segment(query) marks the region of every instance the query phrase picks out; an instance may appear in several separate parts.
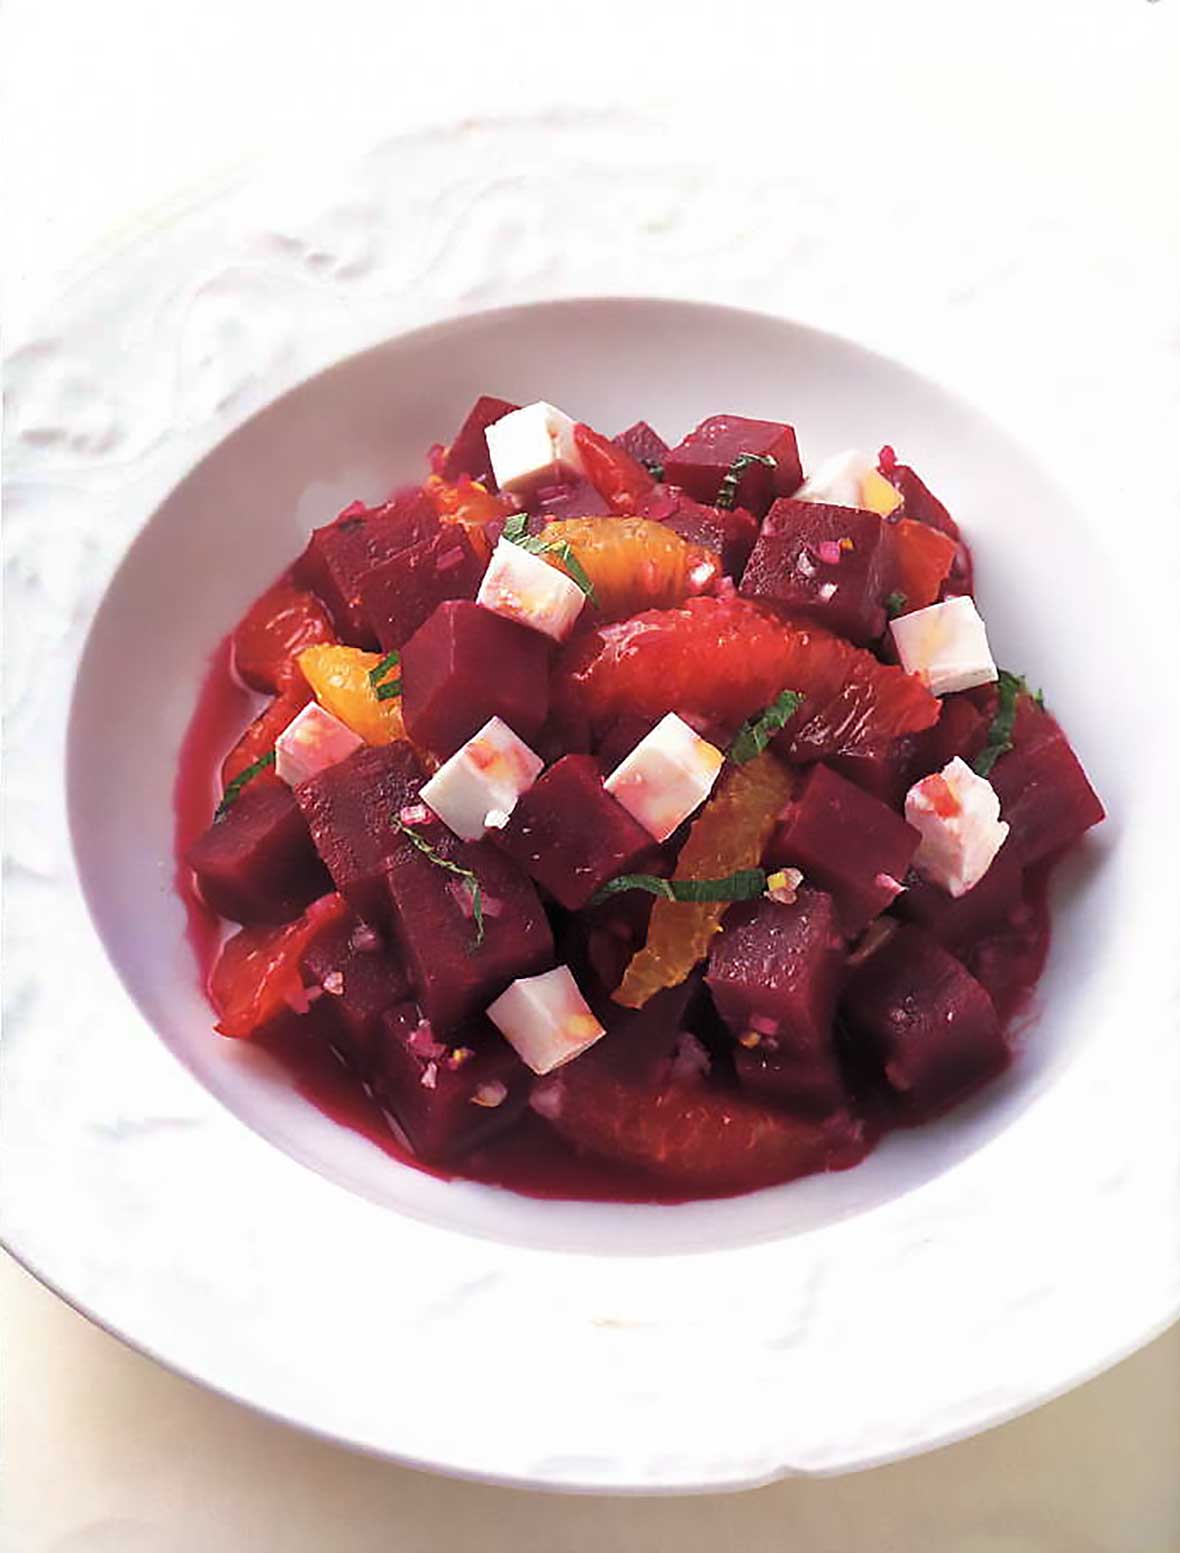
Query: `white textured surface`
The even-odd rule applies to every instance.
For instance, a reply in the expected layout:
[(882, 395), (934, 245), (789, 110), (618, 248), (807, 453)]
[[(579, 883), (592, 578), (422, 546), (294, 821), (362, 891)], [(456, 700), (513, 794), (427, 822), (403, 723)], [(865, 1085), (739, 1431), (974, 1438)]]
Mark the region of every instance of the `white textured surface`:
[[(773, 93), (775, 137), (808, 153), (781, 166), (746, 219), (718, 207), (680, 135), (678, 173), (636, 170), (631, 225), (581, 221), (575, 191), (604, 192), (599, 166), (630, 158), (633, 142), (605, 112), (511, 137), (475, 124), (456, 137), (416, 142), (421, 179), (405, 191), (412, 227), (424, 206), (465, 238), (428, 247), (398, 271), (399, 297), (411, 291), (419, 315), (504, 294), (486, 281), (492, 252), (516, 295), (636, 284), (762, 302), (895, 351), (952, 381), (1017, 425), (1037, 421), (1048, 459), (1150, 519), (1175, 481), (1151, 456), (1165, 446), (1178, 409), (1173, 363), (1175, 206), (1162, 194), (1175, 161), (1175, 120), (1163, 88), (1175, 70), (1173, 6), (993, 7), (986, 29), (957, 46), (946, 28), (963, 24), (944, 7), (911, 8), (908, 27), (891, 8), (835, 7), (829, 33), (813, 15), (794, 17), (792, 94)], [(387, 296), (371, 283), (389, 254), (368, 185), (342, 182), (332, 208), (293, 221), (255, 213), (264, 241), (230, 272), (195, 275), (183, 296), (144, 293), (146, 323), (123, 343), (141, 353), (119, 386), (106, 381), (104, 360), (70, 350), (59, 327), (40, 328), (16, 364), (12, 433), (33, 466), (8, 492), (10, 585), (22, 628), (7, 671), (13, 741), (33, 736), (46, 712), (38, 655), (68, 655), (72, 635), (127, 533), (115, 501), (96, 527), (96, 498), (135, 487), (143, 456), (178, 428), (233, 424), (258, 403), (262, 383), (312, 370), (290, 325), (308, 312), (336, 316), (340, 351), (367, 338)], [(112, 219), (111, 165), (124, 196), (158, 198), (169, 153), (178, 179), (195, 179), (238, 152), (240, 121), (206, 114), (214, 60), (273, 129), (306, 116), (275, 108), (287, 71), (269, 99), (243, 55), (240, 10), (211, 6), (190, 30), (146, 7), (133, 7), (145, 54), (176, 58), (164, 91), (117, 63), (111, 6), (71, 13), (77, 54), (55, 78), (53, 113), (72, 100), (86, 132), (54, 141), (33, 99), (47, 73), (33, 68), (15, 107), (37, 143), (38, 220), (20, 224), (8, 261), (17, 280), (12, 335), (45, 313), (63, 266), (48, 262), (55, 230), (77, 243), (99, 236)], [(77, 1224), (82, 1249), (100, 1273), (151, 1187), (167, 1179), (199, 1253), (209, 1214), (205, 1194), (170, 1176), (173, 1143), (188, 1119), (163, 1113), (145, 1138), (134, 1094), (104, 1122), (110, 1138), (138, 1140), (126, 1183), (130, 1220), (113, 1235)], [(875, 191), (889, 185), (890, 239), (866, 262), (864, 200), (837, 193), (867, 158), (863, 115), (834, 114), (810, 82), (831, 80), (829, 50), (854, 35), (862, 47), (840, 50), (845, 98), (868, 101), (886, 60), (908, 85), (871, 124)], [(10, 913), (18, 924), (37, 908), (56, 909), (66, 861), (37, 822), (42, 793), (18, 774), (10, 779)], [(960, 1539), (961, 1548), (1052, 1548), (1058, 1532), (1036, 1507), (1023, 1522), (996, 1515), (990, 1495)], [(356, 51), (333, 123), (356, 128), (388, 81), (388, 61), (372, 47)], [(471, 108), (512, 101), (520, 80), (488, 68), (474, 32), (463, 100)], [(1110, 1296), (1125, 1314), (1143, 1268), (1131, 1227), (1106, 1245)], [(174, 135), (155, 160), (143, 151), (154, 93), (207, 131), (196, 145)], [(19, 1100), (42, 1124), (71, 1112), (63, 1073), (31, 1073)], [(589, 50), (562, 72), (562, 96), (605, 100), (606, 54)], [(1092, 1545), (1159, 1548), (1160, 1524), (1111, 1515)], [(548, 180), (548, 204), (531, 197), (539, 161), (565, 153), (590, 181)], [(102, 139), (90, 127), (103, 115), (84, 83), (96, 80), (133, 101)], [(399, 113), (439, 113), (437, 86), (407, 70)], [(177, 356), (160, 373), (143, 372), (143, 351), (158, 323), (166, 339), (179, 321)], [(13, 976), (8, 1041), (37, 1000), (35, 980)], [(310, 77), (322, 36), (284, 36), (285, 58)], [(631, 14), (626, 35), (638, 57), (655, 58), (653, 27)], [(77, 1184), (55, 1177), (51, 1150), (26, 1155), (63, 1202)], [(135, 1547), (130, 1534), (79, 1528), (77, 1547)], [(141, 1053), (165, 1093), (182, 1075), (155, 1049)], [(1045, 1203), (1071, 1186), (1064, 1162), (1048, 1162)], [(1167, 536), (1150, 534), (1153, 571), (1173, 560)], [(224, 1339), (250, 1350), (249, 1309)], [(1091, 1523), (1065, 1520), (1068, 1548), (1082, 1547)], [(246, 1151), (262, 1174), (281, 1163), (259, 1144)], [(31, 8), (12, 7), (26, 38), (54, 21), (31, 22)], [(746, 91), (741, 130), (754, 133), (756, 93)], [(141, 1541), (144, 1548), (183, 1547), (179, 1531)], [(87, 1014), (85, 973), (72, 993), (80, 1019)], [(1004, 1391), (1002, 1334), (994, 1333), (998, 1389)], [(1053, 1370), (1060, 1354), (1029, 1355), (1029, 1367)], [(1004, 320), (1021, 319), (1019, 361)], [(201, 1288), (179, 1290), (199, 1320)], [(262, 45), (267, 31), (247, 18), (244, 35)], [(626, 1365), (626, 1353), (613, 1342), (606, 1362)], [(51, 191), (71, 191), (51, 218)], [(899, 1365), (899, 1386), (922, 1380)], [(1152, 1214), (1167, 1213), (1165, 1181)], [(1151, 1281), (1166, 1275), (1164, 1245)], [(981, 1441), (980, 1470), (995, 1462)], [(757, 67), (743, 57), (743, 85)]]

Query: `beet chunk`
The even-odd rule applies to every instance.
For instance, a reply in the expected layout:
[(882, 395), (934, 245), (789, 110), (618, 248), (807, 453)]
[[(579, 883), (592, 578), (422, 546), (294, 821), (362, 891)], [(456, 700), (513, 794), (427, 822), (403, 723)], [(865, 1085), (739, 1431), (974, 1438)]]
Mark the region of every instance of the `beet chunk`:
[(551, 484), (542, 486), (533, 493), (529, 501), (529, 513), (544, 518), (546, 522), (582, 516), (609, 515), (609, 510), (604, 499), (590, 482), (580, 477), (573, 477)]
[(440, 602), (455, 599), (474, 599), (487, 564), (476, 553), (465, 531), (458, 524), (445, 524), (436, 534), (412, 545), (364, 573), (356, 586), (365, 618), (384, 652), (401, 647), (428, 618)]
[(727, 575), (738, 579), (741, 575), (758, 535), (758, 521), (751, 512), (741, 507), (728, 510), (702, 504), (675, 487), (661, 486), (639, 502), (637, 511), (639, 516), (663, 522), (688, 543), (699, 545), (721, 556), (723, 569)]
[(793, 616), (809, 619), (864, 647), (880, 637), (887, 623), (884, 604), (888, 583), (887, 528), (878, 514), (835, 505), (780, 499), (771, 507), (742, 577), (741, 594), (776, 604)]
[(519, 408), (517, 404), (492, 396), (484, 395), (477, 399), (443, 458), (440, 473), (445, 480), (452, 481), (465, 474), (481, 482), (492, 491), (499, 490), (493, 475), (485, 434), (487, 426)]
[(485, 912), (483, 941), (479, 941), (471, 896), (462, 878), (431, 861), (404, 836), (390, 861), (386, 881), (398, 941), (419, 1005), (435, 1030), (445, 1033), (492, 1002), (513, 979), (540, 973), (553, 964), (553, 935), (532, 883), (511, 860), (485, 842), (461, 843), (439, 820), (415, 827), (415, 833), (443, 858), (473, 872), (480, 884)]
[(229, 810), (192, 844), (186, 856), (206, 903), (219, 915), (244, 924), (280, 924), (296, 918), (308, 904), (329, 889), (326, 871), (317, 854), (306, 822), (290, 789), (277, 781), (248, 784)]
[(294, 569), (295, 581), (312, 589), (329, 609), (341, 638), (349, 644), (370, 648), (377, 646), (376, 633), (365, 609), (361, 589), (362, 579), (372, 568), (439, 532), (439, 520), (431, 504), (420, 490), (406, 491), (380, 507), (368, 509), (355, 502), (332, 523), (314, 530), (307, 547)]
[(1012, 736), (1013, 748), (995, 763), (989, 778), (1000, 797), (1002, 818), (1012, 827), (1004, 849), (1014, 852), (1026, 866), (1076, 843), (1085, 831), (1102, 820), (1106, 812), (1057, 721), (1028, 697), (1021, 697)]
[(409, 640), (402, 651), (403, 715), (412, 740), (446, 759), (493, 716), (499, 716), (526, 742), (540, 731), (548, 712), (548, 643), (545, 637), (466, 600), (441, 603), (428, 620)]
[(853, 938), (894, 899), (920, 838), (918, 832), (885, 804), (821, 764), (808, 770), (799, 792), (773, 835), (767, 854), (772, 865), (798, 867), (808, 881), (832, 893), (843, 931)]
[(299, 964), (305, 986), (323, 988), (315, 1006), (318, 1024), (327, 1039), (363, 1077), (370, 1073), (378, 1040), (382, 1012), (409, 997), (409, 982), (397, 959), (372, 929), (350, 913), (344, 917), (327, 922), (305, 948)]
[(957, 755), (970, 765), (985, 746), (989, 721), (967, 695), (959, 694), (942, 697), (940, 717), (933, 726), (908, 740), (911, 749), (908, 778), (910, 784), (942, 769)]
[(912, 467), (898, 463), (892, 449), (884, 448), (881, 452), (880, 471), (904, 499), (899, 515), (923, 523), (946, 534), (957, 543), (956, 555), (950, 575), (942, 591), (948, 595), (973, 593), (973, 564), (971, 552), (956, 523), (945, 506), (928, 488)]
[(391, 821), (404, 807), (415, 802), (426, 774), (413, 748), (404, 741), (384, 746), (363, 748), (300, 785), (294, 792), (315, 844), (337, 888), (361, 918), (379, 928), (390, 920), (384, 872), (402, 842)]
[(846, 1103), (833, 1040), (833, 1021), (846, 952), (830, 895), (803, 887), (792, 906), (766, 899), (730, 911), (711, 951), (706, 983), (718, 1010), (739, 1041), (735, 1056), (739, 1083), (753, 1094), (811, 1114), (828, 1115)]
[(639, 462), (649, 468), (653, 465), (662, 466), (670, 447), (647, 422), (640, 420), (612, 439), (614, 443)]
[(387, 1010), (381, 1017), (375, 1056), (373, 1090), (378, 1102), (394, 1117), (415, 1155), (428, 1163), (439, 1163), (462, 1155), (510, 1129), (525, 1112), (533, 1075), (493, 1028), (482, 1021), (478, 1028), (465, 1029), (451, 1046), (437, 1041), (414, 1003), (406, 1002)]
[(581, 910), (602, 885), (620, 873), (631, 872), (653, 849), (651, 837), (603, 787), (600, 768), (592, 756), (567, 755), (547, 770), (518, 800), (506, 827), (490, 834), (492, 839), (569, 911)]
[(852, 972), (846, 988), (841, 1010), (853, 1039), (866, 1045), (883, 1068), (885, 1078), (915, 1119), (941, 1112), (1005, 1067), (1010, 1057), (991, 997), (957, 960), (920, 929), (904, 924)]
[(730, 415), (716, 415), (705, 420), (677, 446), (669, 450), (664, 460), (664, 478), (703, 503), (715, 503), (732, 464), (741, 453), (767, 455), (776, 461), (773, 468), (753, 463), (740, 474), (736, 502), (761, 518), (776, 496), (790, 496), (803, 482), (794, 429), (787, 425)]
[(966, 950), (979, 939), (1004, 927), (1022, 907), (1023, 871), (1018, 857), (1006, 843), (997, 854), (981, 880), (963, 896), (953, 899), (943, 889), (912, 872), (906, 879), (906, 889), (892, 907), (896, 915), (921, 927), (945, 947), (956, 953)]

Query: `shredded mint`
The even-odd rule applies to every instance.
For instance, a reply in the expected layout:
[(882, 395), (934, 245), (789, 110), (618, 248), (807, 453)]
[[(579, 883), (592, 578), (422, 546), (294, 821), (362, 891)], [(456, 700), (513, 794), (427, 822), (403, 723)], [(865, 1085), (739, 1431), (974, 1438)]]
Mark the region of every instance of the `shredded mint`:
[(717, 496), (713, 505), (724, 510), (732, 510), (735, 506), (741, 478), (746, 469), (754, 465), (761, 465), (772, 469), (778, 466), (772, 455), (742, 452), (734, 458), (720, 484)]
[(899, 591), (893, 591), (887, 597), (885, 603), (886, 612), (889, 619), (893, 619), (899, 616), (905, 609), (908, 601), (906, 593)]
[(738, 765), (746, 764), (764, 751), (775, 733), (782, 729), (802, 704), (804, 697), (799, 693), (788, 689), (783, 691), (759, 714), (745, 723), (737, 733), (727, 752), (729, 760)]
[(662, 462), (652, 459), (641, 459), (639, 461), (648, 471), (657, 483), (663, 482), (665, 473), (664, 466)]
[(501, 537), (530, 553), (538, 555), (552, 554), (559, 560), (573, 582), (577, 585), (592, 604), (597, 604), (594, 586), (567, 540), (546, 541), (542, 535), (532, 536), (527, 533), (528, 518), (526, 514), (512, 514), (505, 523)]
[[(997, 708), (988, 730), (985, 746), (972, 762), (973, 769), (980, 776), (988, 776), (997, 760), (1013, 748), (1011, 736), (1015, 720), (1019, 695), (1030, 693), (1023, 677), (1001, 669), (998, 676), (997, 689), (998, 695)], [(1038, 704), (1043, 704), (1043, 697), (1037, 693)]]
[(263, 770), (274, 765), (276, 760), (276, 751), (272, 748), (245, 768), (226, 786), (221, 799), (214, 813), (214, 822), (222, 819), (236, 801), (244, 787)]
[(393, 650), (384, 656), (369, 672), (369, 682), (375, 689), (390, 671), (400, 665), (400, 654), (399, 650)]
[(763, 868), (737, 870), (726, 877), (710, 879), (670, 879), (648, 874), (619, 875), (599, 889), (593, 900), (597, 902), (619, 893), (638, 889), (667, 900), (692, 903), (744, 901), (758, 898), (766, 892), (768, 876)]
[(482, 888), (476, 872), (444, 857), (411, 827), (395, 815), (392, 820), (393, 827), (408, 840), (433, 865), (452, 874), (461, 879), (471, 898), (475, 932), (474, 947), (478, 948), (484, 941), (485, 929)]
[(399, 677), (397, 680), (378, 686), (375, 691), (375, 698), (381, 702), (396, 698), (402, 694), (402, 681)]
[(509, 516), (504, 525), (501, 537), (507, 541), (518, 545), (527, 535), (528, 516), (524, 513), (516, 513)]

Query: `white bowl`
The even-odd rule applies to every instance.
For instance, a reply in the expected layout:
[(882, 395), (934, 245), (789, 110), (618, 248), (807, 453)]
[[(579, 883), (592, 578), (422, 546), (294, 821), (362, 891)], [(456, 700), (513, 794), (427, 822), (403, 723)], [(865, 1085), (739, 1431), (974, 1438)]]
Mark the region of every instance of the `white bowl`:
[[(79, 880), (118, 983), (84, 935), (49, 917), (35, 929), (41, 1001), (17, 1041), (18, 1081), (8, 1100), (23, 1150), (6, 1217), (13, 1250), (94, 1317), (178, 1369), (268, 1412), (358, 1446), (443, 1470), (550, 1487), (652, 1490), (739, 1486), (792, 1470), (848, 1470), (953, 1438), (1031, 1405), (1147, 1340), (1176, 1310), (1172, 1161), (1178, 1092), (1167, 983), (1169, 904), (1160, 897), (1158, 816), (1174, 800), (1153, 717), (1172, 695), (1143, 591), (1134, 594), (1126, 557), (1018, 443), (942, 388), (849, 342), (775, 318), (716, 306), (637, 298), (540, 304), (464, 317), (406, 334), (332, 367), (272, 403), (214, 448), (151, 513), (103, 597), (78, 665), (66, 753), (69, 815)], [(808, 464), (844, 446), (894, 444), (950, 506), (976, 547), (980, 603), (999, 659), (1044, 686), (1111, 814), (1055, 881), (1053, 946), (1022, 1056), (1007, 1077), (937, 1125), (892, 1136), (859, 1168), (729, 1200), (674, 1207), (548, 1202), (412, 1171), (312, 1109), (265, 1055), (214, 1036), (172, 885), (172, 791), (180, 745), (209, 653), (251, 600), (300, 549), (309, 530), (353, 498), (372, 499), (422, 472), (424, 448), (451, 432), (478, 391), (551, 400), (611, 433), (642, 415), (672, 440), (718, 409), (792, 421)]]

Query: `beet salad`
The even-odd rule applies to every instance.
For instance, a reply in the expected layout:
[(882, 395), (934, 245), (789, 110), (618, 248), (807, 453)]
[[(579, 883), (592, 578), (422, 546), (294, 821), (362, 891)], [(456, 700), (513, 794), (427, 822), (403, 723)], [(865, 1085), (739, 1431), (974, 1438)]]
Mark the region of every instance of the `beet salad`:
[(1104, 811), (1041, 692), (998, 664), (973, 597), (972, 554), (947, 509), (893, 450), (843, 453), (804, 473), (791, 425), (724, 414), (708, 418), (671, 448), (643, 421), (611, 440), (551, 405), (479, 398), (451, 444), (430, 450), (428, 477), (373, 507), (355, 502), (323, 526), (216, 653), (185, 743), (176, 791), (180, 882), (222, 1037), (257, 1042), (280, 1059), (308, 1100), (416, 1167), (547, 1196), (663, 1201), (728, 1194), (858, 1162), (886, 1130), (940, 1115), (1004, 1070), (1048, 946), (1047, 874)]

